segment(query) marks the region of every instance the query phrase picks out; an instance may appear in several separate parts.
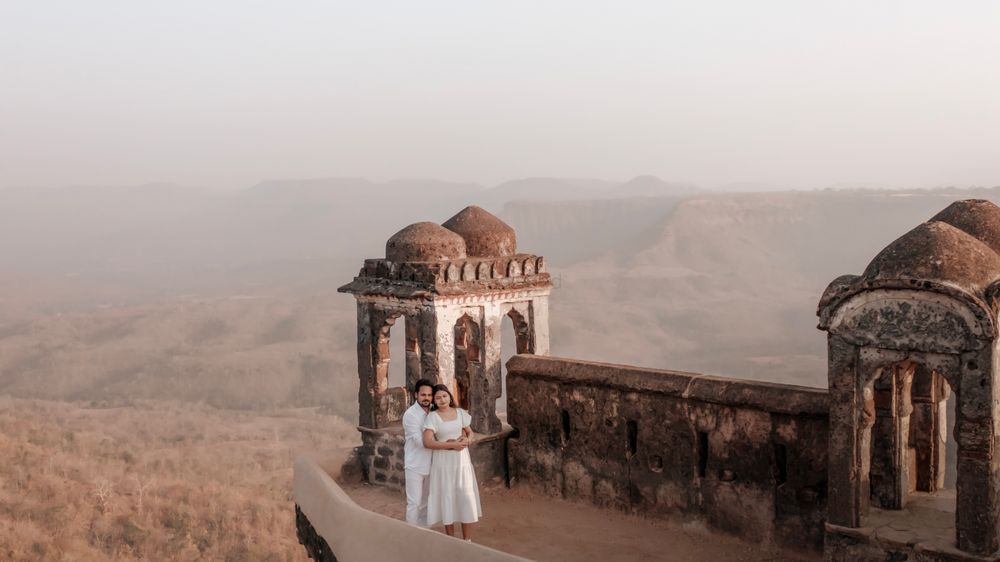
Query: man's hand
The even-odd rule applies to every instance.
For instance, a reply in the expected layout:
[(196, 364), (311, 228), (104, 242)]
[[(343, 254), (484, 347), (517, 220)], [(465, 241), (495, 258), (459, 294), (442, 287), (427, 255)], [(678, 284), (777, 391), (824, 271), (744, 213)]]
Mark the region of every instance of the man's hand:
[(462, 450), (468, 447), (468, 442), (462, 439), (458, 439), (460, 440), (455, 440), (449, 441), (452, 445), (452, 450)]

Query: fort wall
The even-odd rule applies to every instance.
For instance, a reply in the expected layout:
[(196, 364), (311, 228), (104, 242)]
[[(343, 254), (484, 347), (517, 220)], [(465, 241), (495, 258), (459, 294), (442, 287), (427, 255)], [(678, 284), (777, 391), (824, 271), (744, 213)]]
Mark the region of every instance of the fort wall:
[(828, 394), (827, 390), (532, 355), (516, 355), (507, 364), (508, 421), (519, 435), (508, 443), (511, 482), (539, 488), (552, 495), (630, 512), (694, 522), (756, 542), (771, 542), (797, 548), (822, 549), (827, 489)]

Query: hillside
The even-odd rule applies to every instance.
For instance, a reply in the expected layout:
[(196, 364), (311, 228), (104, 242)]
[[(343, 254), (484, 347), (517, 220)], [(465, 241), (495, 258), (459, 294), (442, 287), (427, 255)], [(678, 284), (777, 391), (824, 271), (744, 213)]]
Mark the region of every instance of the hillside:
[[(828, 191), (743, 194), (705, 194), (683, 198), (641, 198), (507, 203), (501, 216), (517, 229), (521, 249), (547, 255), (556, 284), (551, 303), (552, 352), (557, 355), (821, 386), (825, 384), (825, 338), (815, 327), (815, 304), (827, 283), (841, 273), (858, 273), (880, 248), (957, 198), (997, 196), (996, 191), (945, 191), (923, 192)], [(284, 205), (259, 205), (272, 219), (259, 236), (281, 240), (289, 255), (279, 259), (281, 244), (253, 252), (253, 243), (232, 255), (207, 243), (198, 248), (213, 265), (202, 269), (180, 259), (169, 275), (141, 268), (103, 278), (11, 272), (0, 274), (4, 302), (0, 319), (0, 390), (14, 396), (122, 403), (134, 398), (194, 401), (230, 408), (325, 405), (351, 420), (355, 414), (355, 313), (352, 299), (334, 290), (353, 276), (363, 258), (381, 254), (382, 239), (394, 230), (368, 224), (368, 242), (349, 236), (325, 246), (333, 222), (323, 217), (340, 213), (333, 201), (337, 190), (322, 182), (294, 189)], [(239, 230), (221, 229), (220, 248), (240, 242)], [(110, 260), (123, 259), (118, 246), (89, 247)], [(183, 224), (169, 227), (177, 243), (200, 246), (183, 235)], [(407, 210), (385, 201), (388, 216), (405, 216)], [(304, 257), (309, 248), (323, 248), (329, 257)], [(315, 208), (316, 217), (302, 222), (300, 213)], [(251, 192), (282, 191), (284, 187), (260, 186)], [(218, 209), (217, 221), (240, 219)], [(336, 228), (362, 223), (367, 216), (355, 217)], [(239, 197), (273, 197), (256, 193)], [(50, 256), (52, 269), (61, 264)]]
[(591, 359), (688, 370), (825, 387), (825, 335), (815, 329), (815, 306), (826, 285), (839, 274), (860, 272), (882, 247), (957, 199), (973, 197), (998, 199), (998, 191), (961, 191), (903, 192), (840, 191), (705, 195), (686, 199), (649, 229), (639, 245), (635, 239), (613, 246), (604, 255), (559, 269), (562, 285), (553, 301), (553, 349), (556, 353)]

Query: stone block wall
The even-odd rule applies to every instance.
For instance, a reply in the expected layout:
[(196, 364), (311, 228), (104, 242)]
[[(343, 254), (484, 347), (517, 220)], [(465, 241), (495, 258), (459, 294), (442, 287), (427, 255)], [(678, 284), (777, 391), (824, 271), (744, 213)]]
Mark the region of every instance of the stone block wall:
[(511, 481), (531, 485), (559, 497), (582, 500), (628, 512), (700, 522), (709, 527), (750, 540), (818, 550), (822, 548), (826, 500), (828, 397), (825, 390), (520, 354), (508, 362), (508, 420), (519, 436), (508, 443)]
[(365, 428), (360, 428), (362, 436), (362, 444), (357, 450), (357, 459), (360, 463), (364, 479), (372, 484), (388, 486), (401, 489), (405, 488), (404, 436), (402, 428), (398, 424), (385, 429), (373, 430)]

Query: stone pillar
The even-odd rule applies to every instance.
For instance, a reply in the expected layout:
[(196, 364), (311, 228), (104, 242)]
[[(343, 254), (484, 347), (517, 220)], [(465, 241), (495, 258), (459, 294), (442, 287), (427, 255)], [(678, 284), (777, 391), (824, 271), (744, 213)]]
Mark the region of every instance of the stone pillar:
[(473, 429), (478, 432), (487, 434), (498, 433), (501, 429), (501, 423), (496, 413), (496, 400), (500, 398), (502, 391), (502, 385), (501, 329), (504, 317), (500, 303), (494, 301), (485, 304), (483, 310), (482, 335), (482, 350), (483, 356), (481, 398), (484, 406), (473, 417)]
[(939, 424), (942, 420), (941, 415), (943, 409), (940, 403), (940, 377), (927, 366), (917, 365), (912, 383), (911, 398), (913, 412), (910, 421), (909, 443), (915, 458), (912, 490), (931, 493), (941, 488), (938, 484), (944, 473), (944, 445), (941, 439), (942, 432)]
[(955, 434), (958, 443), (956, 519), (957, 546), (962, 550), (978, 554), (993, 554), (1000, 546), (1000, 504), (998, 500), (998, 468), (994, 453), (996, 434), (995, 428), (997, 393), (993, 377), (997, 371), (996, 358), (993, 347), (989, 346), (982, 350), (962, 354), (960, 379), (957, 390), (957, 414)]
[(945, 378), (935, 371), (934, 375), (936, 391), (936, 398), (935, 413), (937, 421), (936, 427), (937, 431), (935, 438), (936, 469), (934, 473), (935, 481), (935, 489), (939, 490), (945, 488), (948, 443), (949, 439), (949, 416), (953, 414), (949, 411), (948, 401), (951, 394), (950, 388)]
[(909, 490), (909, 463), (907, 458), (909, 437), (909, 419), (912, 408), (909, 396), (912, 378), (912, 366), (897, 365), (887, 369), (874, 383), (875, 420), (872, 430), (871, 460), (869, 481), (871, 488), (871, 497), (875, 507), (898, 510), (904, 508)]
[(441, 382), (439, 374), (437, 332), (438, 321), (436, 309), (432, 304), (421, 307), (417, 315), (418, 321), (418, 339), (421, 375), (435, 384)]
[(357, 302), (358, 358), (359, 393), (359, 413), (358, 424), (363, 427), (376, 428), (376, 374), (375, 365), (378, 341), (377, 332), (372, 333), (374, 304), (360, 300)]
[(455, 314), (455, 309), (446, 305), (436, 305), (433, 309), (435, 319), (433, 336), (435, 343), (434, 355), (436, 364), (437, 382), (447, 386), (455, 393), (455, 353), (454, 330), (455, 324), (459, 316)]
[(547, 295), (534, 298), (532, 302), (530, 323), (531, 327), (533, 353), (537, 355), (548, 355), (550, 351), (549, 330), (549, 298)]
[(828, 339), (828, 380), (830, 396), (830, 413), (828, 493), (828, 521), (832, 524), (849, 527), (859, 527), (860, 499), (859, 490), (860, 464), (859, 445), (861, 429), (859, 425), (861, 397), (858, 380), (859, 349), (839, 336), (829, 334)]
[(895, 368), (886, 368), (884, 373), (875, 380), (873, 388), (874, 394), (875, 419), (871, 429), (870, 464), (869, 478), (872, 504), (876, 507), (887, 509), (901, 509), (902, 505), (899, 482), (900, 448), (898, 436), (900, 432), (899, 421), (897, 414), (898, 381), (895, 375)]

